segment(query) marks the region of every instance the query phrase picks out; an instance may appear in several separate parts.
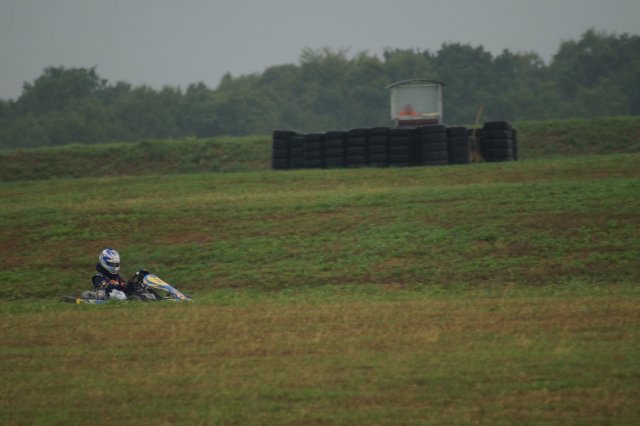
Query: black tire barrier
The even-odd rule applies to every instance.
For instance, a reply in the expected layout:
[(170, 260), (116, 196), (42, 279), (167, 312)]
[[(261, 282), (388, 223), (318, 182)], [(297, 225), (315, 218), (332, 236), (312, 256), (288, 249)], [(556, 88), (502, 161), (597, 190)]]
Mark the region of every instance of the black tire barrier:
[(418, 137), (416, 147), (415, 162), (419, 165), (429, 166), (436, 165), (442, 165), (448, 161), (447, 153), (447, 127), (444, 125), (434, 125), (429, 125), (418, 127)]
[(482, 155), (486, 162), (514, 161), (513, 150), (513, 141), (510, 139), (498, 139), (486, 140), (484, 138), (481, 142), (481, 149)]
[(513, 137), (516, 137), (516, 131), (511, 123), (506, 121), (492, 121), (484, 123), (480, 140), (480, 146), (482, 155), (485, 161), (490, 162), (496, 162), (513, 161), (517, 159), (517, 147)]
[(411, 128), (393, 128), (389, 134), (389, 166), (405, 167), (417, 164), (416, 157), (417, 133), (415, 129)]
[(285, 130), (274, 130), (272, 134), (272, 137), (275, 141), (275, 139), (279, 139), (290, 140), (296, 133), (295, 131)]
[(343, 131), (329, 131), (324, 133), (324, 157), (325, 167), (330, 168), (342, 168), (346, 166), (346, 142), (347, 132)]
[(389, 167), (389, 134), (391, 129), (388, 127), (374, 127), (369, 130), (368, 145), (368, 157), (367, 159), (368, 165), (375, 167)]
[(283, 160), (275, 159), (276, 158), (272, 159), (272, 168), (276, 170), (282, 170), (289, 169), (289, 163), (287, 160)]
[(446, 143), (447, 141), (447, 137), (446, 133), (432, 133), (430, 134), (424, 134), (420, 135), (420, 141), (423, 143)]
[(460, 127), (452, 127), (447, 129), (447, 144), (448, 160), (450, 164), (467, 164), (471, 163), (471, 149), (469, 139), (469, 130), (465, 127), (458, 126)]
[(296, 134), (291, 137), (290, 163), (290, 169), (301, 169), (305, 167), (304, 162), (304, 135)]
[(422, 126), (418, 128), (420, 133), (422, 134), (441, 133), (446, 133), (446, 126), (441, 124), (435, 124), (431, 125), (428, 125)]
[(347, 133), (345, 154), (347, 159), (347, 167), (363, 167), (367, 165), (368, 159), (368, 143), (369, 129), (361, 128), (356, 128), (348, 131)]
[(432, 152), (437, 151), (445, 151), (449, 148), (448, 147), (447, 141), (439, 141), (435, 142), (429, 142), (425, 143), (423, 142), (421, 146), (422, 153)]
[(283, 130), (274, 130), (272, 144), (272, 169), (333, 168), (356, 167), (402, 167), (420, 165), (424, 166), (454, 164), (468, 164), (472, 162), (470, 137), (475, 133), (484, 160), (489, 162), (512, 161), (518, 159), (517, 130), (508, 121), (492, 121), (484, 123), (483, 128), (471, 129), (460, 126), (447, 127), (441, 124), (429, 125), (412, 128), (392, 128), (388, 127), (356, 128), (347, 131), (335, 130), (319, 133), (300, 134), (293, 131)]
[(346, 137), (365, 137), (365, 138), (369, 135), (370, 131), (370, 129), (366, 128), (355, 128), (347, 131), (348, 136)]
[(389, 151), (387, 144), (378, 144), (374, 143), (369, 145), (369, 155), (374, 155), (372, 154), (381, 155), (388, 155), (388, 151)]
[(369, 134), (370, 136), (377, 135), (388, 135), (391, 129), (388, 127), (376, 127), (369, 129)]
[(485, 130), (483, 133), (483, 137), (487, 139), (512, 139), (513, 130)]
[(348, 146), (347, 149), (347, 156), (350, 157), (362, 157), (364, 160), (366, 155), (366, 151), (367, 151), (365, 146)]
[(358, 156), (354, 156), (356, 157), (347, 157), (347, 164), (349, 168), (356, 168), (363, 167), (367, 166), (367, 162), (365, 161), (364, 157)]
[(425, 153), (423, 156), (425, 163), (428, 163), (434, 161), (447, 161), (448, 159), (448, 151), (446, 150), (442, 150), (440, 151), (434, 151)]
[(305, 168), (324, 168), (324, 134), (320, 133), (312, 133), (304, 135), (304, 143), (303, 150), (304, 164)]
[(281, 160), (289, 161), (290, 155), (290, 151), (287, 147), (286, 149), (273, 149), (272, 152), (272, 158), (276, 159)]
[(388, 167), (389, 165), (389, 157), (387, 153), (382, 154), (376, 153), (372, 153), (369, 157), (368, 165), (374, 167)]
[(483, 139), (482, 143), (485, 150), (486, 149), (511, 149), (513, 145), (513, 142), (511, 138), (502, 138), (500, 139)]
[(290, 158), (291, 160), (291, 139), (296, 133), (292, 131), (282, 130), (273, 130), (272, 157), (272, 168), (278, 170), (285, 170), (291, 168)]
[(466, 127), (458, 126), (454, 127), (448, 127), (446, 130), (446, 134), (448, 139), (458, 137), (464, 137), (468, 136), (468, 131)]
[(509, 130), (509, 131), (513, 130), (513, 127), (511, 123), (507, 121), (492, 121), (488, 122), (485, 122), (483, 126), (483, 130), (485, 131), (498, 130)]

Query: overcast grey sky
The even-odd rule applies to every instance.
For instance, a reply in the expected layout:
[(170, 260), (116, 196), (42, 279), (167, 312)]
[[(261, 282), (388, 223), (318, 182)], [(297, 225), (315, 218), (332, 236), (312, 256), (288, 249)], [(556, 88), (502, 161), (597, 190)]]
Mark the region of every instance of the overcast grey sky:
[(356, 0), (0, 0), (0, 99), (15, 99), (21, 94), (23, 83), (34, 81), (47, 66), (88, 67), (96, 66), (97, 73), (111, 82), (126, 81), (135, 85), (147, 84), (157, 88), (167, 85), (183, 87), (201, 81), (215, 88), (225, 72), (231, 72), (234, 76), (262, 71), (272, 65), (298, 62), (302, 48), (348, 48), (351, 55), (364, 50), (377, 55), (386, 48), (414, 48), (436, 52), (444, 42), (457, 42), (481, 45), (496, 55), (505, 48), (515, 51), (535, 51), (548, 62), (562, 40), (577, 39), (590, 27), (616, 33), (640, 34), (640, 0)]

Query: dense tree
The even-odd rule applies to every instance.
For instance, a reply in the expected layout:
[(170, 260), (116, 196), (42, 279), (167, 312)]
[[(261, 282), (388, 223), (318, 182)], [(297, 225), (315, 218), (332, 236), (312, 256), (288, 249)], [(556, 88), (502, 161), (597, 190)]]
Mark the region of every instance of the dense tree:
[(563, 41), (548, 66), (536, 53), (504, 51), (495, 56), (480, 46), (445, 42), (437, 52), (412, 49), (386, 49), (380, 56), (362, 52), (351, 55), (347, 50), (303, 49), (298, 63), (273, 66), (263, 72), (235, 77), (228, 72), (214, 89), (202, 83), (191, 84), (184, 91), (169, 86), (158, 90), (146, 86), (134, 87), (124, 82), (111, 83), (99, 77), (94, 68), (47, 67), (35, 81), (24, 85), (21, 96), (15, 101), (0, 100), (0, 147), (7, 148), (80, 143), (94, 143), (188, 136), (209, 137), (220, 135), (268, 134), (274, 128), (287, 128), (305, 132), (383, 125), (389, 124), (389, 99), (384, 87), (395, 81), (416, 78), (427, 78), (446, 82), (444, 96), (445, 120), (452, 124), (468, 124), (472, 122), (479, 107), (484, 107), (484, 119), (520, 120), (640, 114), (640, 36), (609, 34), (590, 29), (579, 40)]
[[(632, 36), (625, 34), (618, 36), (605, 33), (590, 29), (577, 41), (566, 41), (562, 43), (550, 66), (553, 79), (557, 81), (563, 95), (572, 98), (576, 98), (576, 107), (585, 108), (584, 101), (591, 100), (599, 93), (605, 96), (599, 108), (602, 114), (612, 114), (619, 113), (628, 108), (624, 113), (635, 114), (640, 114), (640, 82), (638, 78), (640, 74), (640, 36)], [(613, 107), (609, 113), (608, 106)], [(613, 95), (617, 95), (617, 99), (613, 99)]]
[(62, 67), (49, 67), (44, 70), (43, 75), (37, 78), (33, 83), (24, 83), (22, 94), (18, 101), (17, 105), (20, 110), (27, 111), (38, 114), (64, 109), (73, 106), (76, 102), (92, 95), (106, 86), (107, 81), (98, 77), (94, 67), (89, 69), (78, 68), (66, 69)]

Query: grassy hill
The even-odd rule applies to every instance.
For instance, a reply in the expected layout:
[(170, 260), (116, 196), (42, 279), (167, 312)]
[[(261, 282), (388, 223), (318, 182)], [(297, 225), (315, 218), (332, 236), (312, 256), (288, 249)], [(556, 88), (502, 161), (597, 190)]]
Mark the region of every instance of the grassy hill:
[[(640, 283), (640, 153), (582, 156), (467, 166), (390, 169), (265, 171), (29, 180), (0, 183), (0, 287), (4, 299), (0, 303), (0, 424), (402, 424), (533, 423), (635, 424), (639, 422)], [(109, 245), (121, 252), (124, 276), (144, 266), (196, 298), (193, 304), (146, 304), (126, 303), (91, 306), (59, 304), (56, 297), (88, 288), (98, 252)]]
[[(28, 179), (46, 179), (54, 177), (86, 177), (166, 174), (204, 172), (224, 172), (269, 170), (271, 153), (270, 136), (257, 136), (240, 138), (228, 137), (209, 139), (153, 140), (136, 143), (128, 143), (97, 145), (72, 145), (57, 147), (22, 150), (0, 151), (0, 181), (10, 181)], [(640, 152), (640, 117), (611, 117), (609, 118), (515, 123), (519, 131), (520, 159), (529, 159), (587, 155)]]

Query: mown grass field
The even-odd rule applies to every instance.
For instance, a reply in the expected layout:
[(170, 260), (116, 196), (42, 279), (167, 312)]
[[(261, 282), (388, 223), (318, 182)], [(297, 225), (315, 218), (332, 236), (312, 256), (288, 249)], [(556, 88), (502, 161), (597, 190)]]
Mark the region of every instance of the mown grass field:
[[(431, 168), (332, 170), (60, 179), (0, 183), (2, 232), (0, 238), (0, 424), (510, 424), (637, 424), (640, 420), (640, 287), (640, 153)], [(55, 300), (62, 294), (79, 292), (88, 286), (99, 249), (112, 245), (122, 253), (125, 276), (144, 266), (196, 298), (189, 305), (113, 304), (102, 306), (63, 305)]]

